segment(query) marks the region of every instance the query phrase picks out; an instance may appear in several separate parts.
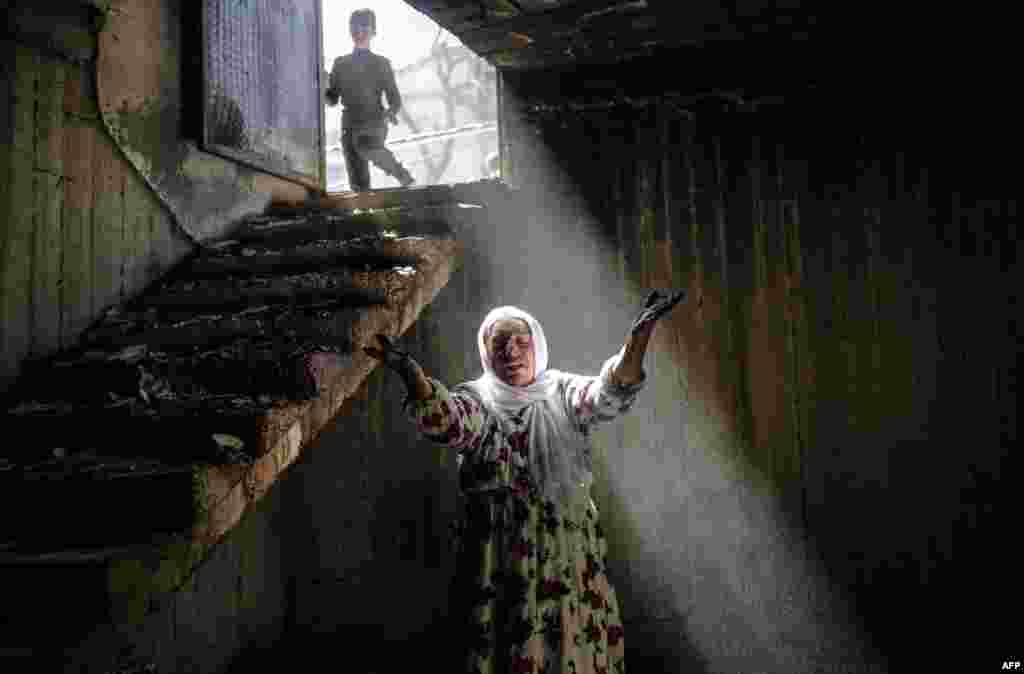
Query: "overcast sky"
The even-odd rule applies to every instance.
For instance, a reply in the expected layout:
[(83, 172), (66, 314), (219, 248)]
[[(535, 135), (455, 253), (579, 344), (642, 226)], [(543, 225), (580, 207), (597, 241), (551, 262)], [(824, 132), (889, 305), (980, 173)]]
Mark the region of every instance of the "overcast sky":
[[(348, 19), (354, 9), (369, 8), (375, 11), (377, 22), (377, 34), (371, 45), (373, 51), (388, 57), (396, 70), (412, 63), (427, 54), (438, 32), (437, 24), (401, 0), (323, 0), (324, 50), (324, 64), (329, 71), (335, 57), (351, 51), (352, 45), (348, 27)], [(454, 37), (442, 30), (441, 41), (454, 41)]]

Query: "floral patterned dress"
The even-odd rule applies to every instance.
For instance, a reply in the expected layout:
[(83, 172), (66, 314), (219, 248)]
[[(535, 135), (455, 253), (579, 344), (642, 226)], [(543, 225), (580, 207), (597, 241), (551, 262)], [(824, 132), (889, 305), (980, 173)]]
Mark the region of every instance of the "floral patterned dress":
[[(529, 471), (526, 425), (518, 414), (503, 415), (487, 407), (471, 388), (463, 384), (450, 390), (432, 378), (433, 395), (419, 402), (406, 401), (405, 409), (425, 437), (458, 450), (460, 488), (464, 496), (464, 511), (457, 528), (457, 568), (453, 584), (452, 611), (465, 655), (463, 671), (475, 674), (620, 674), (625, 671), (623, 626), (616, 595), (605, 573), (606, 544), (588, 488), (581, 486), (569, 504), (544, 499)], [(562, 380), (557, 389), (571, 419), (585, 435), (599, 422), (610, 420), (629, 409), (644, 382), (628, 387), (616, 386), (608, 377), (613, 358), (608, 361), (598, 377), (572, 375)]]

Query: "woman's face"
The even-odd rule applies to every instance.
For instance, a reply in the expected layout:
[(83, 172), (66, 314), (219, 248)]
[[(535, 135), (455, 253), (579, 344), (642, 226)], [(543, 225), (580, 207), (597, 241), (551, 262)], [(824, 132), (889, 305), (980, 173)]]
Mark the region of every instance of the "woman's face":
[(492, 325), (486, 344), (495, 375), (503, 382), (512, 386), (526, 386), (534, 381), (536, 374), (536, 365), (534, 347), (530, 330), (526, 322), (519, 319), (501, 319)]

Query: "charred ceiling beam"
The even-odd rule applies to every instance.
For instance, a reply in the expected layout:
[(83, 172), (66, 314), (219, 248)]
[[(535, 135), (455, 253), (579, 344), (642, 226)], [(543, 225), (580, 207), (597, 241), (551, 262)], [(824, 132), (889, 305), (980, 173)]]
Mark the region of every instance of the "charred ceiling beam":
[(264, 217), (247, 223), (232, 233), (231, 238), (215, 243), (217, 250), (240, 250), (253, 245), (264, 245), (281, 248), (312, 243), (324, 239), (344, 240), (345, 236), (339, 230), (343, 229), (345, 233), (356, 233), (360, 236), (372, 235), (377, 236), (398, 233), (405, 235), (446, 235), (452, 233), (452, 219), (457, 217), (459, 211), (446, 204), (412, 209), (403, 207), (355, 213), (344, 211), (325, 211), (309, 217)]
[(96, 350), (76, 358), (64, 359), (46, 368), (35, 367), (29, 382), (21, 387), (19, 394), (31, 402), (12, 408), (15, 416), (50, 410), (54, 415), (70, 415), (89, 410), (116, 413), (120, 410), (135, 417), (181, 416), (174, 412), (176, 405), (185, 411), (190, 404), (198, 405), (222, 395), (238, 397), (254, 404), (262, 400), (267, 406), (274, 399), (305, 400), (316, 394), (316, 382), (312, 381), (304, 360), (314, 346), (285, 339), (235, 340), (217, 348), (181, 353), (160, 350), (143, 345), (132, 348), (138, 355), (130, 359), (117, 358), (116, 354), (98, 358)]
[(785, 101), (784, 96), (768, 96), (748, 97), (741, 91), (711, 91), (697, 94), (684, 94), (677, 92), (669, 92), (656, 96), (633, 97), (628, 95), (584, 101), (567, 100), (558, 104), (543, 100), (523, 101), (518, 108), (526, 117), (556, 117), (574, 113), (578, 114), (623, 109), (640, 109), (652, 107), (659, 107), (677, 111), (682, 116), (688, 117), (693, 115), (695, 107), (709, 103), (717, 104), (716, 108), (720, 110), (753, 111), (762, 106), (779, 104)]
[(298, 204), (281, 201), (275, 203), (275, 208), (284, 211), (297, 207), (328, 210), (351, 211), (357, 209), (361, 211), (394, 208), (418, 208), (440, 206), (451, 206), (462, 203), (482, 205), (481, 194), (489, 192), (488, 182), (494, 182), (485, 180), (472, 183), (449, 185), (438, 185), (397, 189), (385, 189), (362, 192), (333, 192), (314, 201)]
[(652, 44), (694, 44), (698, 42), (663, 15), (649, 9), (645, 0), (635, 0), (597, 8), (587, 12), (575, 5), (486, 25), (461, 34), (460, 38), (466, 46), (500, 66), (516, 66), (538, 61), (546, 63), (583, 58), (607, 58), (617, 51), (628, 50)]
[[(823, 41), (827, 30), (839, 35), (846, 29), (842, 9), (813, 9), (803, 6), (766, 0), (751, 0), (724, 4), (710, 0), (681, 3), (664, 0), (585, 0), (576, 2), (521, 2), (522, 12), (497, 19), (492, 14), (467, 12), (465, 2), (412, 2), (458, 36), (465, 45), (504, 70), (536, 70), (564, 65), (607, 64), (653, 56), (658, 49), (687, 46), (695, 47), (715, 44), (744, 45), (732, 50), (731, 59), (745, 61), (770, 56), (771, 47), (793, 42)], [(757, 53), (761, 45), (768, 45), (769, 51)]]
[[(668, 97), (708, 96), (708, 92), (737, 92), (747, 101), (769, 96), (788, 95), (828, 81), (827, 62), (808, 62), (812, 52), (804, 44), (773, 45), (761, 40), (750, 40), (739, 44), (722, 44), (675, 48), (654, 47), (648, 59), (625, 60), (615, 63), (588, 64), (579, 62), (528, 70), (508, 70), (503, 75), (503, 85), (506, 89), (508, 102), (541, 102), (554, 105), (575, 104), (620, 104), (632, 99), (644, 100)], [(661, 68), (665, 73), (659, 77), (651, 77), (652, 68)], [(750, 54), (750, 58), (736, 59), (737, 53)]]
[(206, 256), (198, 258), (187, 271), (188, 278), (196, 279), (217, 278), (229, 276), (248, 276), (278, 274), (290, 271), (321, 269), (342, 267), (383, 270), (414, 266), (420, 261), (413, 255), (402, 251), (402, 246), (383, 246), (379, 249), (363, 250), (345, 245), (331, 246), (326, 241), (280, 251), (254, 248), (248, 248), (242, 256)]
[[(351, 347), (350, 338), (340, 329), (341, 317), (337, 315), (342, 306), (325, 304), (306, 309), (314, 314), (308, 315), (295, 311), (275, 311), (272, 307), (260, 308), (242, 315), (200, 315), (171, 326), (140, 327), (135, 322), (101, 326), (90, 332), (85, 346), (90, 349), (120, 349), (143, 346), (157, 351), (187, 352), (218, 348), (238, 340), (264, 339), (271, 331), (287, 336), (297, 344), (314, 343), (320, 347), (336, 348), (347, 352)], [(331, 313), (330, 318), (315, 315), (322, 312)]]
[(312, 214), (302, 209), (294, 214), (262, 215), (249, 218), (244, 221), (224, 238), (207, 244), (209, 249), (228, 252), (238, 252), (247, 245), (260, 244), (282, 248), (301, 245), (327, 239), (340, 241), (355, 238), (361, 235), (380, 234), (372, 227), (361, 228), (352, 226), (350, 214)]
[(192, 466), (173, 466), (159, 462), (105, 455), (94, 455), (77, 462), (77, 466), (69, 467), (66, 460), (56, 460), (51, 467), (40, 465), (37, 470), (18, 475), (19, 479), (4, 478), (0, 473), (0, 503), (12, 512), (30, 510), (31, 516), (6, 517), (0, 530), (0, 547), (15, 548), (19, 553), (4, 551), (0, 557), (4, 561), (64, 560), (60, 554), (54, 555), (53, 540), (61, 540), (66, 549), (88, 550), (98, 539), (110, 545), (150, 539), (188, 528), (194, 518), (193, 498), (189, 486), (194, 478)]
[[(628, 30), (601, 32), (580, 30), (562, 35), (542, 35), (524, 42), (515, 36), (509, 36), (499, 41), (475, 47), (481, 55), (490, 58), (499, 66), (524, 68), (557, 66), (564, 63), (585, 64), (590, 63), (613, 63), (643, 56), (650, 56), (655, 48), (668, 48), (698, 45), (702, 42), (673, 28), (653, 15), (633, 18)], [(735, 31), (716, 35), (716, 39), (736, 41), (742, 39), (742, 35)]]
[[(467, 3), (452, 7), (445, 3), (433, 3), (441, 5), (436, 8), (428, 11), (421, 9), (439, 25), (456, 35), (479, 24), (481, 14), (479, 4), (468, 2)], [(411, 2), (417, 9), (425, 3), (419, 2)]]
[(562, 35), (578, 30), (592, 21), (605, 17), (617, 16), (620, 20), (624, 16), (648, 9), (648, 0), (629, 0), (625, 1), (603, 0), (583, 0), (569, 4), (560, 4), (545, 11), (523, 14), (499, 21), (477, 22), (471, 27), (465, 28), (458, 33), (460, 40), (467, 46), (474, 49), (474, 44), (485, 44), (491, 41), (504, 38), (511, 33), (524, 35), (534, 39), (536, 34)]
[(80, 63), (91, 62), (96, 58), (97, 43), (98, 11), (88, 2), (48, 2), (44, 3), (16, 0), (0, 11), (0, 39), (5, 39), (28, 45), (62, 59)]
[(280, 282), (268, 287), (241, 287), (236, 283), (233, 288), (216, 288), (201, 287), (190, 291), (166, 292), (146, 298), (138, 307), (139, 311), (151, 310), (156, 314), (163, 316), (170, 314), (190, 312), (217, 313), (229, 313), (277, 306), (304, 307), (342, 306), (353, 307), (369, 306), (386, 302), (386, 298), (381, 291), (355, 286), (342, 286), (329, 288), (297, 288)]
[[(82, 465), (74, 465), (74, 460), (79, 454), (93, 455), (99, 447), (104, 456), (131, 459), (139, 463), (158, 461), (169, 468), (197, 461), (208, 461), (216, 463), (252, 463), (251, 448), (257, 447), (260, 434), (260, 418), (270, 406), (237, 393), (222, 398), (232, 408), (229, 413), (212, 405), (212, 396), (206, 394), (201, 405), (196, 401), (180, 400), (162, 403), (156, 408), (160, 414), (146, 414), (145, 404), (130, 402), (105, 406), (64, 404), (61, 408), (45, 412), (4, 415), (5, 427), (25, 440), (6, 456), (17, 463), (17, 471), (29, 479), (61, 479), (82, 473)], [(91, 475), (77, 475), (105, 480), (110, 469), (104, 462), (90, 469)], [(237, 451), (226, 452), (223, 444), (216, 441), (215, 435), (236, 437)], [(68, 466), (65, 457), (72, 459)]]

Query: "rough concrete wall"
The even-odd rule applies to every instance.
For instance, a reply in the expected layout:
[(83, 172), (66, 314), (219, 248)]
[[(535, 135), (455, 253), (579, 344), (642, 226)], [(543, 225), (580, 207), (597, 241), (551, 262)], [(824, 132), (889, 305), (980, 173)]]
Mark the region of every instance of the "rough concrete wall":
[(73, 61), (61, 53), (12, 40), (0, 42), (0, 230), (0, 295), (2, 358), (0, 365), (0, 389), (6, 389), (25, 357), (42, 356), (70, 343), (106, 308), (137, 292), (190, 252), (191, 244), (176, 231), (170, 216), (123, 157), (101, 123), (96, 104), (94, 66), (90, 60)]
[[(191, 243), (109, 133), (100, 116), (96, 79), (96, 16), (87, 3), (70, 1), (61, 3), (15, 3), (0, 12), (6, 20), (0, 41), (0, 380), (0, 391), (6, 390), (26, 358), (41, 357), (70, 344), (107, 308), (135, 295), (194, 250)], [(218, 671), (228, 667), (234, 654), (246, 647), (270, 643), (282, 631), (287, 609), (287, 582), (280, 569), (280, 532), (276, 530), (276, 496), (272, 496), (223, 542), (186, 588), (146, 606), (119, 606), (117, 597), (94, 596), (93, 589), (107, 586), (94, 575), (107, 573), (106, 566), (88, 563), (5, 566), (0, 573), (9, 586), (46, 600), (26, 603), (35, 607), (31, 613), (4, 617), (4, 637), (0, 642), (0, 670), (9, 671), (96, 671), (126, 671), (130, 662), (158, 664), (158, 671)], [(199, 169), (188, 175), (197, 191), (216, 189), (220, 183), (205, 180), (205, 174), (245, 173), (245, 186), (265, 194), (306, 194), (268, 176), (232, 169), (225, 161), (211, 169), (202, 156), (188, 165)], [(86, 634), (81, 611), (54, 611), (52, 600), (58, 594), (73, 605), (88, 602), (99, 626), (115, 614), (130, 617), (118, 630)], [(134, 41), (132, 55), (177, 58), (180, 52)], [(81, 647), (63, 652), (53, 647), (60, 635), (82, 638)], [(123, 647), (123, 663), (117, 664), (107, 656)], [(177, 77), (180, 63), (161, 64)], [(137, 504), (125, 504), (127, 513), (137, 514)]]
[(198, 150), (201, 73), (194, 6), (183, 9), (173, 0), (132, 4), (109, 11), (94, 10), (84, 2), (66, 0), (41, 8), (23, 1), (4, 8), (5, 27), (0, 44), (0, 269), (0, 344), (0, 390), (6, 390), (25, 357), (41, 356), (70, 343), (108, 307), (134, 295), (195, 248), (181, 227), (199, 239), (223, 233), (239, 216), (260, 211), (273, 197), (304, 200), (307, 189)]
[[(198, 241), (218, 238), (241, 217), (262, 211), (273, 198), (304, 200), (306, 187), (251, 169), (199, 148), (203, 129), (202, 4), (177, 0), (112, 1), (98, 36), (97, 80), (99, 107), (105, 123), (126, 157), (174, 215), (179, 226)], [(263, 82), (263, 86), (274, 87), (274, 82)]]
[[(168, 573), (176, 573), (177, 564), (161, 557), (162, 549), (154, 546), (127, 558), (132, 562), (115, 564), (71, 560), (4, 565), (0, 573), (13, 589), (8, 603), (21, 608), (16, 615), (5, 614), (0, 649), (0, 666), (6, 671), (34, 671), (106, 674), (110, 672), (197, 672), (252, 671), (252, 660), (280, 639), (288, 616), (288, 583), (283, 562), (286, 549), (280, 544), (285, 534), (283, 500), (274, 490), (212, 550), (206, 561), (184, 584), (167, 593), (140, 595), (135, 586), (152, 584), (152, 569), (166, 568)], [(60, 597), (60, 604), (54, 605), (53, 598)], [(130, 510), (139, 504), (124, 504)]]

